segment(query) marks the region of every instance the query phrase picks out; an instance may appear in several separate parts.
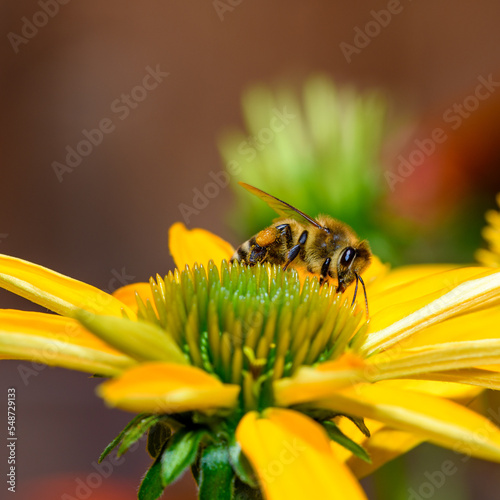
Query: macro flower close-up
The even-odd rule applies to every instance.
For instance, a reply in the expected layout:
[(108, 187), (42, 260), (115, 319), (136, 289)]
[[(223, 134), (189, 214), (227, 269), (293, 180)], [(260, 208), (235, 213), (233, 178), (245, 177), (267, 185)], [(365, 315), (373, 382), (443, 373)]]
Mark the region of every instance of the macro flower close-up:
[(330, 283), (320, 286), (317, 278), (263, 263), (253, 267), (228, 262), (234, 251), (230, 244), (203, 229), (188, 230), (178, 222), (169, 230), (170, 249), (177, 266), (169, 275), (125, 286), (111, 295), (43, 267), (5, 255), (0, 258), (0, 285), (58, 314), (1, 310), (0, 352), (5, 359), (24, 359), (85, 372), (107, 379), (97, 389), (107, 405), (138, 414), (105, 451), (101, 459), (117, 447), (119, 455), (147, 433), (147, 449), (154, 460), (139, 489), (139, 499), (155, 499), (187, 469), (191, 469), (199, 489), (199, 499), (231, 498), (302, 499), (313, 492), (317, 498), (366, 499), (358, 479), (425, 440), (467, 455), (500, 462), (500, 428), (468, 405), (485, 388), (500, 389), (500, 342), (497, 329), (500, 312), (500, 272), (495, 268), (448, 265), (417, 265), (391, 269), (376, 258), (363, 274), (369, 305), (369, 318), (362, 293), (353, 298), (354, 284), (341, 295)]
[(207, 2), (70, 2), (66, 0), (3, 2), (4, 49), (0, 56), (3, 78), (0, 163), (0, 408), (4, 416), (3, 491), (21, 500), (499, 500), (500, 453), (500, 79), (498, 55), (500, 3), (394, 0), (367, 3), (320, 0), (309, 2), (214, 0)]

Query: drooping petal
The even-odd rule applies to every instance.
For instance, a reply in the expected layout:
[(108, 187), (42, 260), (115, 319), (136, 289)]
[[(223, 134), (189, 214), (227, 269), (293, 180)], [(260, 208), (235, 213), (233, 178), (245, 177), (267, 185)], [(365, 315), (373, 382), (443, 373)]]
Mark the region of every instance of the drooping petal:
[(105, 314), (117, 316), (122, 316), (124, 311), (131, 318), (135, 317), (134, 313), (124, 304), (111, 295), (92, 286), (68, 277), (46, 268), (20, 259), (0, 254), (0, 286), (27, 299), (62, 315), (73, 316), (77, 309), (83, 309), (98, 314)]
[(28, 360), (52, 366), (56, 366), (109, 376), (118, 374), (136, 364), (134, 360), (114, 349), (94, 336), (83, 328), (76, 320), (51, 314), (11, 310), (0, 310), (0, 353), (7, 358)]
[(191, 266), (195, 263), (206, 265), (209, 260), (212, 260), (218, 264), (224, 259), (229, 260), (235, 251), (229, 243), (208, 231), (199, 228), (188, 230), (183, 223), (174, 223), (169, 230), (169, 244), (170, 252), (178, 269), (182, 269), (187, 265)]
[[(370, 321), (369, 333), (362, 339), (360, 338), (355, 346), (363, 355), (368, 355), (380, 350), (386, 349), (425, 328), (459, 314), (476, 309), (483, 309), (500, 301), (500, 273), (490, 270), (486, 271), (479, 268), (466, 268), (438, 274), (402, 287), (397, 287), (388, 291), (377, 298), (379, 312), (374, 314)], [(380, 303), (385, 303), (385, 308), (380, 307)]]
[(397, 390), (382, 383), (371, 385), (360, 384), (340, 391), (326, 400), (315, 402), (316, 407), (356, 416), (371, 418), (396, 429), (411, 433), (420, 438), (454, 450), (481, 458), (500, 462), (500, 430), (484, 417), (452, 401), (412, 391)]
[(312, 497), (331, 500), (342, 499), (356, 500), (366, 498), (361, 488), (351, 473), (335, 456), (330, 446), (330, 441), (321, 426), (309, 418), (292, 410), (273, 408), (267, 408), (260, 419), (256, 412), (247, 413), (239, 423), (236, 433), (236, 438), (257, 474), (262, 489), (267, 500), (301, 500)]
[(208, 411), (220, 408), (231, 408), (236, 405), (240, 387), (236, 385), (224, 384), (206, 372), (193, 366), (169, 363), (153, 362), (143, 364), (129, 370), (119, 377), (104, 383), (98, 389), (98, 393), (109, 405), (133, 412), (164, 413), (175, 413), (195, 410)]

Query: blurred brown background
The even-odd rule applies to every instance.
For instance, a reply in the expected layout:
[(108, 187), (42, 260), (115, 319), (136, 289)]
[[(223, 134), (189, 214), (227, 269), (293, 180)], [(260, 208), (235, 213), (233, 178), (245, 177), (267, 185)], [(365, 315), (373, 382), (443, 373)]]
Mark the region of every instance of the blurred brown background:
[[(192, 204), (193, 190), (209, 182), (209, 172), (224, 169), (215, 141), (222, 130), (241, 124), (240, 95), (251, 83), (289, 80), (300, 83), (313, 72), (322, 71), (340, 83), (354, 83), (359, 89), (376, 86), (385, 90), (401, 113), (440, 118), (442, 111), (471, 92), (478, 78), (500, 70), (500, 3), (484, 0), (473, 2), (400, 0), (400, 12), (348, 63), (339, 46), (342, 42), (353, 44), (356, 26), (362, 29), (372, 18), (371, 10), (387, 9), (388, 1), (344, 2), (327, 0), (266, 2), (249, 0), (141, 2), (70, 1), (65, 4), (41, 1), (2, 2), (0, 157), (0, 251), (33, 261), (108, 290), (118, 287), (117, 274), (130, 281), (141, 281), (156, 273), (164, 274), (173, 266), (167, 250), (167, 228), (180, 217), (179, 203)], [(93, 393), (96, 382), (81, 374), (46, 368), (22, 383), (17, 362), (5, 362), (0, 366), (1, 386), (18, 388), (18, 499), (60, 498), (64, 492), (77, 498), (75, 476), (84, 479), (93, 471), (92, 463), (130, 417), (121, 412), (106, 410)], [(115, 498), (104, 490), (115, 484), (130, 484), (130, 499), (149, 461), (143, 449), (131, 454), (89, 498)], [(56, 176), (52, 162), (64, 163), (68, 146), (75, 148), (84, 137), (81, 131), (95, 129), (107, 117), (114, 127), (71, 172)], [(223, 218), (231, 203), (227, 188), (191, 221), (193, 226), (207, 227), (234, 242)], [(139, 101), (118, 112), (116, 100), (142, 83), (149, 66), (167, 73), (153, 90), (134, 92)], [(459, 472), (481, 474), (493, 481), (499, 465), (476, 466), (470, 460)], [(1, 307), (33, 307), (2, 291)], [(488, 488), (478, 496), (463, 497), (483, 500), (497, 498)], [(44, 25), (33, 30), (26, 27), (26, 20)], [(4, 409), (6, 389), (1, 389), (0, 408)], [(50, 490), (50, 481), (60, 484), (58, 490)], [(52, 14), (44, 18), (42, 4)], [(190, 498), (179, 489), (179, 498)], [(118, 492), (116, 498), (129, 498)]]

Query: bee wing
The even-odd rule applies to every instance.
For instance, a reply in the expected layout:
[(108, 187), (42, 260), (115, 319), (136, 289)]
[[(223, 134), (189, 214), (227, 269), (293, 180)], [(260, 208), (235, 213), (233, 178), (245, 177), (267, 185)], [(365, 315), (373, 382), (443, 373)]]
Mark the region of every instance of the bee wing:
[(312, 218), (291, 205), (255, 187), (240, 181), (239, 184), (253, 194), (267, 203), (270, 208), (271, 208), (282, 217), (287, 218), (291, 218), (299, 222), (311, 224), (320, 229), (325, 229), (317, 221)]

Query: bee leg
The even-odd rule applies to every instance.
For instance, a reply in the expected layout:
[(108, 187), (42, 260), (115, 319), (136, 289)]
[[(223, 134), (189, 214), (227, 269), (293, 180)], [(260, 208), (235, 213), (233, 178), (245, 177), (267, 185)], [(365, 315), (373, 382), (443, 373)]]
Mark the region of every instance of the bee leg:
[(249, 265), (255, 265), (256, 263), (263, 262), (267, 254), (267, 249), (266, 247), (262, 247), (256, 243), (252, 248), (248, 261)]
[(255, 237), (255, 244), (259, 246), (264, 248), (269, 246), (276, 242), (280, 235), (279, 229), (273, 226), (271, 226), (259, 232)]
[(282, 224), (277, 226), (276, 225), (275, 229), (279, 230), (281, 234), (285, 236), (286, 246), (286, 247), (290, 249), (293, 245), (293, 241), (291, 229), (289, 224)]
[(325, 282), (328, 277), (329, 268), (331, 260), (332, 259), (328, 257), (324, 262), (321, 269), (320, 276), (320, 280), (319, 282), (321, 286), (324, 282)]
[(273, 245), (280, 236), (280, 232), (275, 226), (271, 226), (261, 231), (249, 241), (250, 247), (251, 249), (248, 261), (249, 265), (254, 265), (257, 263), (263, 262), (267, 256), (269, 247)]
[(289, 250), (287, 257), (287, 261), (284, 266), (282, 270), (286, 270), (287, 268), (295, 258), (299, 255), (300, 251), (307, 240), (308, 232), (306, 229), (305, 231), (303, 231), (299, 238), (298, 243)]

